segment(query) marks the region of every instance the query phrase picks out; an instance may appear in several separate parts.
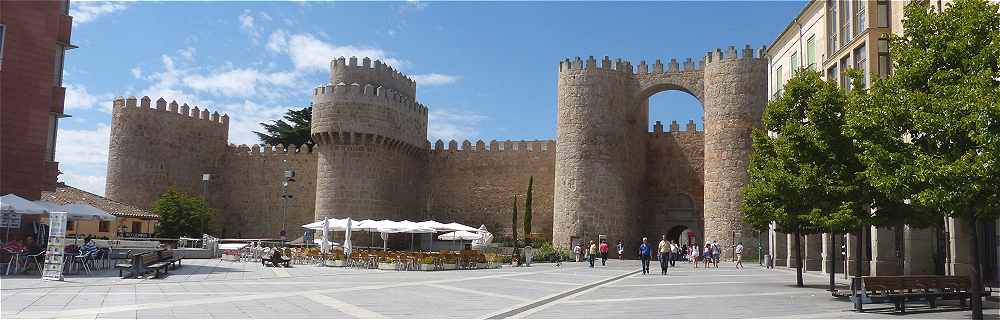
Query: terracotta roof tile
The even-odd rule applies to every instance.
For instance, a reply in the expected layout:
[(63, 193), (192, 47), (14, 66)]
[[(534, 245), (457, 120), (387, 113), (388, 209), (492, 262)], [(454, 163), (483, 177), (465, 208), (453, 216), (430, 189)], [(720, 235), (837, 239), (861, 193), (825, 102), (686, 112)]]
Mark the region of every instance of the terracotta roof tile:
[(40, 199), (60, 204), (79, 203), (86, 203), (119, 217), (130, 217), (159, 219), (158, 215), (147, 210), (116, 201), (63, 184), (60, 184), (55, 191), (43, 191)]

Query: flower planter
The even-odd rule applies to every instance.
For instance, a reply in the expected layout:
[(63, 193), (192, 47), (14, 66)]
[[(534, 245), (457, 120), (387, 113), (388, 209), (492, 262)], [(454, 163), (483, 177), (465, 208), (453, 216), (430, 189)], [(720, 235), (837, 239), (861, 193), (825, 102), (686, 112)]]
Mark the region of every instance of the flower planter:
[(444, 270), (456, 270), (457, 268), (457, 264), (451, 263), (447, 263), (445, 264), (444, 265)]
[(333, 267), (342, 267), (346, 266), (346, 261), (344, 260), (334, 260), (330, 261), (327, 261), (327, 265)]
[(478, 269), (487, 269), (489, 268), (489, 264), (487, 263), (478, 263), (477, 266)]
[(381, 270), (395, 270), (395, 263), (378, 263), (378, 269)]
[(419, 270), (422, 271), (434, 271), (434, 265), (432, 264), (420, 264), (419, 266)]

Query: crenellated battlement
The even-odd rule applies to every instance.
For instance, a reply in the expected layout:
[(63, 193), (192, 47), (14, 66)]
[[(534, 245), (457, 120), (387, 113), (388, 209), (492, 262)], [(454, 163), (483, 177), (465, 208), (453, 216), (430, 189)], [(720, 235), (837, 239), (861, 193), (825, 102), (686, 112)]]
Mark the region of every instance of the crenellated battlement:
[(359, 65), (358, 58), (353, 56), (349, 58), (341, 57), (331, 61), (331, 84), (336, 84), (343, 83), (350, 84), (357, 83), (363, 85), (372, 85), (376, 87), (385, 87), (396, 91), (408, 97), (412, 100), (416, 98), (416, 82), (397, 70), (379, 60), (373, 61), (367, 57), (362, 58)]
[(652, 66), (652, 71), (650, 71), (646, 61), (643, 59), (637, 67), (636, 73), (638, 76), (671, 74), (676, 73), (691, 72), (702, 71), (704, 68), (704, 59), (700, 60), (696, 63), (692, 58), (687, 58), (683, 63), (683, 65), (674, 58), (672, 58), (666, 65), (662, 63), (660, 59), (655, 60), (655, 62)]
[(263, 145), (257, 144), (249, 145), (243, 144), (237, 145), (233, 144), (229, 144), (227, 148), (227, 152), (238, 156), (247, 156), (251, 157), (258, 156), (284, 155), (293, 156), (308, 156), (313, 154), (313, 149), (308, 145), (303, 145), (299, 146), (293, 145)]
[(559, 62), (559, 72), (567, 72), (584, 70), (587, 71), (594, 71), (613, 72), (630, 75), (633, 73), (633, 68), (630, 61), (619, 58), (612, 61), (607, 55), (602, 59), (599, 66), (594, 56), (589, 56), (588, 59), (584, 60), (577, 56), (573, 61), (568, 58)]
[(474, 144), (468, 140), (463, 140), (461, 144), (454, 140), (449, 140), (446, 146), (444, 141), (439, 139), (432, 145), (430, 141), (427, 142), (429, 151), (433, 154), (445, 154), (457, 152), (555, 152), (555, 140), (532, 140), (528, 141), (524, 140), (517, 141), (507, 140), (503, 141), (491, 140), (488, 144), (482, 140), (477, 140)]
[(140, 100), (133, 96), (126, 98), (119, 96), (113, 100), (113, 112), (158, 112), (166, 114), (172, 114), (184, 116), (194, 120), (213, 122), (228, 128), (229, 118), (228, 114), (221, 115), (217, 112), (212, 112), (207, 108), (201, 109), (197, 106), (191, 107), (185, 103), (179, 106), (176, 101), (172, 101), (168, 104), (164, 98), (159, 98), (156, 102), (155, 107), (151, 105), (151, 99), (147, 96), (143, 96)]
[(704, 134), (704, 130), (698, 130), (697, 125), (693, 120), (689, 120), (686, 125), (685, 130), (682, 131), (679, 124), (676, 120), (673, 120), (669, 126), (668, 130), (664, 130), (664, 126), (660, 121), (656, 121), (653, 126), (653, 130), (649, 133), (651, 137), (656, 137), (668, 135), (697, 134)]
[(749, 61), (752, 60), (765, 60), (766, 46), (763, 46), (755, 52), (755, 50), (748, 44), (743, 49), (741, 55), (738, 55), (736, 46), (729, 46), (727, 50), (724, 54), (721, 48), (718, 48), (714, 51), (707, 52), (704, 58), (705, 64), (710, 64), (716, 62), (739, 60)]
[(347, 84), (343, 83), (316, 87), (313, 92), (314, 102), (334, 101), (339, 102), (374, 104), (397, 106), (401, 110), (426, 115), (428, 110), (425, 106), (415, 101), (410, 97), (396, 90), (382, 86), (375, 86), (371, 84), (362, 85), (358, 83)]

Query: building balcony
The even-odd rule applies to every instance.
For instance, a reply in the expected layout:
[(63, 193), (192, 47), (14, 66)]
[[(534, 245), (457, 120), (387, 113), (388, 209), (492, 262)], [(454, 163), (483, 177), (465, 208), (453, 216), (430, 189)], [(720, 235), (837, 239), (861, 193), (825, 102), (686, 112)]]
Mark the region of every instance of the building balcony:
[(57, 38), (57, 42), (61, 44), (66, 47), (75, 48), (71, 43), (72, 21), (74, 17), (67, 15), (61, 15), (58, 20), (59, 26)]
[(51, 104), (50, 105), (50, 112), (55, 114), (60, 115), (64, 114), (64, 110), (66, 89), (65, 87), (57, 86), (58, 87), (53, 87)]

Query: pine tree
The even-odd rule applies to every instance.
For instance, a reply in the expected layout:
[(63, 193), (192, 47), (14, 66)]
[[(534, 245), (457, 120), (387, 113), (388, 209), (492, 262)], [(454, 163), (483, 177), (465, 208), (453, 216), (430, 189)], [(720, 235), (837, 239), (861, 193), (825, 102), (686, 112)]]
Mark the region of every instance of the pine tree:
[(527, 192), (525, 201), (524, 216), (524, 234), (526, 241), (531, 237), (532, 227), (532, 199), (533, 179), (533, 175), (529, 179), (529, 184)]
[(288, 146), (293, 145), (301, 146), (306, 145), (310, 146), (314, 144), (311, 139), (311, 120), (312, 106), (298, 110), (292, 109), (287, 111), (283, 119), (273, 120), (271, 124), (267, 123), (259, 123), (267, 133), (254, 131), (263, 144)]

